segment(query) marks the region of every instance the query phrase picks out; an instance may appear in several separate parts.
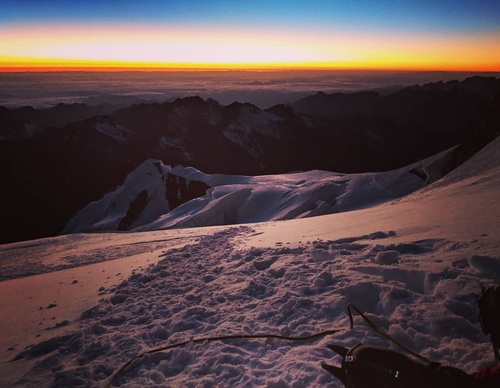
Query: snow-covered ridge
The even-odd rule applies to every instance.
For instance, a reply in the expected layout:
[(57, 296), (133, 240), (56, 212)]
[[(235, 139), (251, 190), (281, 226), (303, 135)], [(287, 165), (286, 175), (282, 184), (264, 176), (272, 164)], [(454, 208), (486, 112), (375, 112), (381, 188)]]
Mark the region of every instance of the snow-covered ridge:
[(63, 233), (121, 230), (152, 230), (176, 227), (192, 227), (248, 223), (309, 217), (342, 212), (358, 209), (401, 197), (421, 188), (438, 177), (438, 167), (447, 153), (443, 153), (418, 163), (392, 171), (379, 173), (343, 174), (318, 170), (277, 175), (249, 176), (214, 174), (205, 174), (192, 167), (168, 166), (157, 160), (147, 160), (127, 177), (122, 185), (99, 200), (90, 204), (70, 219)]
[(418, 164), (388, 172), (355, 174), (341, 174), (318, 170), (286, 174), (250, 177), (214, 175), (204, 181), (212, 187), (204, 196), (190, 201), (162, 216), (153, 222), (136, 229), (141, 231), (177, 227), (192, 227), (249, 223), (310, 217), (355, 210), (401, 197), (425, 186), (430, 178), (423, 178), (417, 171), (433, 170), (432, 164), (444, 157), (442, 153), (440, 156), (428, 159)]

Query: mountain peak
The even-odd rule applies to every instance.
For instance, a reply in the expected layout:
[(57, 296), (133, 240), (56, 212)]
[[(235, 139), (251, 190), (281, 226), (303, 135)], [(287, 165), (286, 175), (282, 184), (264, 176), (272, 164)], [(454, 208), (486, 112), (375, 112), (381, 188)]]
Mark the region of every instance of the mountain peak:
[[(186, 179), (183, 172), (193, 178), (193, 169), (184, 170), (182, 167), (172, 168), (155, 159), (148, 159), (128, 175), (121, 186), (108, 193), (100, 200), (89, 204), (74, 215), (67, 223), (63, 233), (74, 233), (84, 231), (126, 230), (146, 224), (153, 221), (162, 215), (167, 213), (193, 198), (203, 196), (209, 187), (203, 180)], [(197, 174), (197, 178), (204, 178), (204, 174)]]

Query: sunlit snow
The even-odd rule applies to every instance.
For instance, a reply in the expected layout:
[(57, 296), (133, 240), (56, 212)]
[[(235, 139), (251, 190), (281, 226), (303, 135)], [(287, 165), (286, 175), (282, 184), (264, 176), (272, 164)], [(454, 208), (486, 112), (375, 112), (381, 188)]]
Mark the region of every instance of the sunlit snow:
[[(147, 160), (127, 177), (124, 183), (114, 191), (107, 194), (99, 201), (93, 202), (76, 214), (67, 224), (64, 233), (103, 231), (117, 230), (120, 220), (125, 217), (132, 201), (143, 191), (147, 191), (147, 204), (144, 209), (135, 219), (130, 229), (137, 231), (153, 230), (176, 227), (193, 227), (249, 223), (310, 217), (348, 211), (378, 204), (401, 197), (425, 186), (439, 176), (439, 168), (446, 157), (447, 151), (418, 163), (388, 172), (353, 174), (341, 174), (318, 170), (277, 175), (257, 176), (237, 176), (218, 174), (205, 174), (191, 167), (177, 166), (173, 168), (164, 164), (158, 160)], [(205, 194), (184, 203), (180, 207), (173, 208), (168, 204), (166, 191), (178, 189), (165, 183), (168, 174), (184, 178), (187, 182), (196, 181), (203, 182), (210, 187)]]

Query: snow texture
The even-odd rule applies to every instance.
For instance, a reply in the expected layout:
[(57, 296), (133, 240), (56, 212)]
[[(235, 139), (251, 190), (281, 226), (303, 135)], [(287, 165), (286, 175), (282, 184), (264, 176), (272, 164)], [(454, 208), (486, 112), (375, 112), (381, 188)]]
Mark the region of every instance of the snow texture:
[[(468, 372), (493, 364), (493, 352), (488, 338), (482, 334), (476, 302), (480, 281), (489, 286), (500, 281), (500, 216), (497, 202), (500, 192), (499, 140), (456, 172), (450, 184), (437, 183), (392, 203), (346, 213), (303, 219), (228, 227), (156, 231), (143, 233), (58, 236), (53, 252), (43, 240), (1, 246), (0, 257), (31, 255), (36, 260), (37, 246), (49, 250), (40, 259), (49, 268), (65, 258), (65, 247), (73, 252), (73, 267), (89, 268), (85, 249), (96, 245), (115, 262), (115, 269), (127, 267), (113, 252), (116, 247), (136, 249), (143, 243), (159, 245), (135, 253), (144, 261), (123, 280), (101, 288), (99, 298), (92, 307), (80, 308), (78, 314), (61, 321), (64, 311), (63, 295), (46, 300), (37, 311), (18, 311), (34, 323), (24, 331), (4, 319), (11, 336), (0, 341), (3, 348), (1, 372), (6, 383), (30, 387), (98, 386), (123, 364), (145, 350), (197, 338), (222, 335), (263, 333), (302, 336), (328, 329), (340, 329), (337, 334), (305, 343), (254, 339), (200, 343), (146, 356), (132, 363), (113, 383), (125, 387), (150, 386), (187, 386), (342, 387), (341, 383), (319, 366), (324, 361), (335, 363), (340, 360), (325, 346), (334, 343), (350, 347), (360, 343), (388, 347), (392, 346), (356, 318), (354, 330), (349, 329), (345, 306), (351, 302), (363, 311), (380, 327), (412, 349), (433, 360), (461, 368)], [(248, 189), (217, 193), (217, 187), (209, 194), (216, 199), (234, 195), (233, 201), (249, 201)], [(92, 279), (84, 277), (66, 285), (67, 295), (77, 301), (78, 290)], [(23, 278), (0, 282), (0, 295), (20, 284)], [(16, 291), (8, 302), (22, 306), (26, 293)], [(47, 329), (45, 320), (37, 327), (37, 313), (56, 318)], [(290, 175), (279, 184), (297, 184), (300, 176)], [(40, 282), (49, 275), (66, 273), (54, 266), (53, 273), (38, 274)], [(260, 192), (263, 197), (276, 195), (274, 178), (270, 190)], [(75, 246), (75, 239), (86, 241), (81, 252)], [(354, 184), (368, 177), (359, 177), (348, 180)], [(36, 294), (37, 281), (29, 285)], [(148, 267), (145, 258), (155, 259)], [(486, 159), (491, 163), (473, 164)]]

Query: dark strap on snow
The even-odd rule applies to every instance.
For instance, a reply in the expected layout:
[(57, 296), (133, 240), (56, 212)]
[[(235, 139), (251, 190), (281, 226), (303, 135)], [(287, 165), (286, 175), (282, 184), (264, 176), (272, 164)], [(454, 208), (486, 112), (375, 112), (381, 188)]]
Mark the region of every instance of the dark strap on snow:
[(347, 309), (349, 317), (351, 330), (354, 326), (352, 312), (351, 310), (355, 310), (365, 321), (372, 329), (384, 337), (398, 346), (405, 351), (424, 362), (425, 364), (429, 365), (433, 364), (433, 362), (412, 350), (410, 349), (399, 341), (394, 338), (387, 333), (383, 331), (378, 327), (358, 308), (352, 304), (348, 304)]
[(118, 375), (119, 375), (129, 366), (135, 361), (147, 355), (169, 350), (176, 348), (183, 347), (190, 344), (196, 344), (205, 342), (209, 342), (229, 340), (250, 339), (275, 339), (289, 341), (307, 341), (338, 333), (341, 330), (326, 330), (308, 336), (298, 337), (284, 336), (272, 334), (233, 335), (199, 338), (172, 344), (148, 350), (138, 355), (134, 358), (128, 361), (115, 371), (105, 382), (103, 386), (106, 388), (110, 388)]

